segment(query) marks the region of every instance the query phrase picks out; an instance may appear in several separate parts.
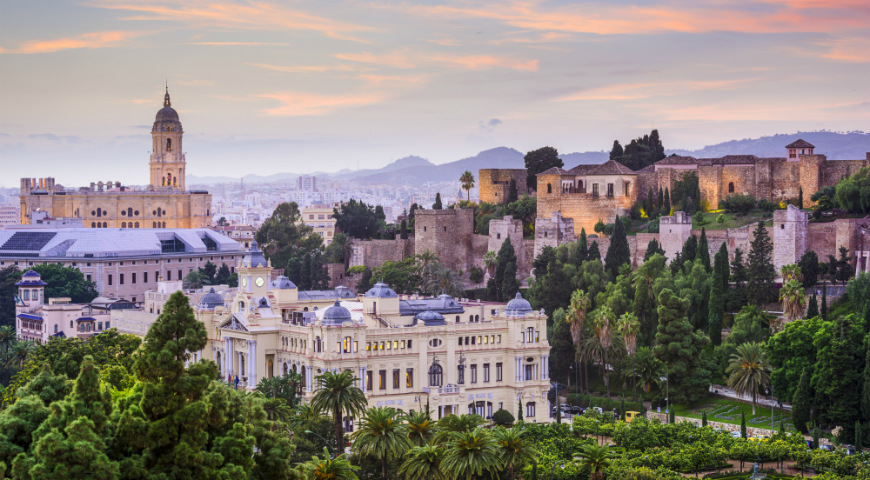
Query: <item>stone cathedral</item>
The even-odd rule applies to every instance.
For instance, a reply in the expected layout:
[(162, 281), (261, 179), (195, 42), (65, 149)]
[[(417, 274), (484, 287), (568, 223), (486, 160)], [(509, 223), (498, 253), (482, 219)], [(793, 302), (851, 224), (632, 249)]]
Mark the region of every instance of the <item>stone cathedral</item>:
[(211, 195), (205, 190), (186, 190), (185, 179), (186, 162), (182, 147), (183, 131), (177, 111), (173, 109), (167, 87), (162, 107), (157, 113), (152, 129), (152, 152), (150, 158), (150, 182), (145, 188), (132, 188), (115, 181), (104, 181), (92, 182), (89, 187), (68, 188), (56, 183), (54, 177), (21, 179), (20, 201), (22, 225), (33, 223), (35, 212), (45, 212), (37, 218), (47, 216), (57, 218), (80, 218), (86, 228), (203, 228), (211, 225)]

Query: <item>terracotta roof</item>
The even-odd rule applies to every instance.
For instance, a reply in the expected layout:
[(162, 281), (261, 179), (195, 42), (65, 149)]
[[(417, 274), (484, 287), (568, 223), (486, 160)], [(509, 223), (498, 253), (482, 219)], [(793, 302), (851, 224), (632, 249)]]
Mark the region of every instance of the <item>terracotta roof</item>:
[(601, 165), (599, 164), (580, 164), (569, 170), (570, 173), (577, 175), (584, 175), (591, 170)]
[(802, 139), (799, 139), (794, 142), (786, 146), (785, 148), (814, 148), (816, 147), (808, 142), (807, 142)]
[(551, 168), (537, 175), (571, 175), (571, 173), (561, 168), (557, 167), (551, 167)]
[(636, 173), (650, 173), (655, 172), (655, 164), (651, 164), (635, 172)]
[(672, 165), (695, 165), (699, 164), (698, 159), (690, 156), (669, 156), (655, 163), (655, 165), (661, 166)]
[(613, 160), (609, 160), (609, 161), (587, 172), (587, 175), (634, 175), (637, 173), (625, 166)]

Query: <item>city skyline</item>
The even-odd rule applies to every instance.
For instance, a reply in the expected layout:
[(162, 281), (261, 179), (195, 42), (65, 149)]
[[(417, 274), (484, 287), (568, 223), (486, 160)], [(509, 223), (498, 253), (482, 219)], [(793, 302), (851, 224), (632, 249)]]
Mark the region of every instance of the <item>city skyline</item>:
[[(732, 139), (819, 129), (869, 131), (870, 92), (863, 83), (870, 73), (869, 6), (856, 0), (831, 5), (819, 1), (721, 2), (705, 6), (686, 2), (433, 2), (422, 5), (392, 2), (297, 3), (196, 1), (154, 1), (57, 3), (50, 10), (25, 2), (1, 6), (0, 51), (4, 111), (0, 116), (0, 151), (7, 175), (0, 185), (16, 187), (19, 177), (53, 176), (69, 187), (99, 180), (119, 180), (126, 184), (146, 184), (150, 124), (161, 105), (166, 82), (184, 128), (189, 174), (239, 176), (251, 173), (306, 172), (379, 167), (406, 155), (418, 155), (440, 164), (501, 145), (524, 151), (551, 144), (563, 152), (608, 150), (614, 138), (625, 141), (658, 127), (667, 148), (695, 148)], [(85, 160), (89, 168), (70, 165)]]

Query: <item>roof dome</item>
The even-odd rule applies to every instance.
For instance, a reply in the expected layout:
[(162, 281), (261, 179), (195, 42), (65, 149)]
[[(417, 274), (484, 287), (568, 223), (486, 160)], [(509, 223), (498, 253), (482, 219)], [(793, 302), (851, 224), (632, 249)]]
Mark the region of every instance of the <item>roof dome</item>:
[(397, 296), (396, 292), (390, 288), (386, 283), (378, 282), (370, 289), (365, 293), (364, 297), (387, 298), (396, 298)]
[(31, 269), (32, 270), (29, 270), (23, 274), (22, 273), (22, 277), (39, 277), (40, 275), (39, 273)]
[(422, 321), (425, 326), (442, 326), (447, 324), (444, 318), (440, 313), (428, 309), (415, 315), (415, 321)]
[(152, 130), (153, 131), (165, 131), (173, 129), (181, 132), (181, 126), (178, 114), (171, 106), (170, 96), (167, 89), (164, 99), (164, 107), (157, 112)]
[(340, 305), (340, 301), (336, 299), (335, 303), (324, 312), (322, 319), (322, 325), (340, 325), (348, 321), (352, 321), (351, 314), (348, 309)]
[(242, 265), (246, 267), (263, 267), (267, 266), (267, 262), (262, 252), (258, 248), (256, 240), (253, 240), (251, 244), (249, 252), (244, 256), (242, 261)]
[(204, 309), (213, 310), (215, 307), (224, 306), (224, 300), (222, 296), (216, 292), (212, 286), (209, 291), (209, 292), (202, 296), (199, 303), (199, 308)]
[(281, 275), (271, 282), (271, 287), (274, 289), (297, 289), (297, 286), (285, 276)]
[(529, 302), (523, 298), (519, 292), (517, 292), (516, 297), (507, 303), (506, 308), (506, 315), (513, 317), (523, 317), (527, 314), (533, 311), (533, 310)]
[(442, 294), (437, 297), (440, 302), (440, 308), (444, 309), (448, 309), (455, 308), (460, 306), (456, 300), (451, 296), (446, 294)]

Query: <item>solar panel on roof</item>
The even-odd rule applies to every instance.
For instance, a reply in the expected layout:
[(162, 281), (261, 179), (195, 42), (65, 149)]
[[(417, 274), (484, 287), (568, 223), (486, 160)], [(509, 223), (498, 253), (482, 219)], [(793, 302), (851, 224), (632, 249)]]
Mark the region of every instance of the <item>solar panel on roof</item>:
[(57, 235), (57, 232), (15, 232), (0, 248), (0, 250), (23, 251), (39, 251), (53, 238)]

